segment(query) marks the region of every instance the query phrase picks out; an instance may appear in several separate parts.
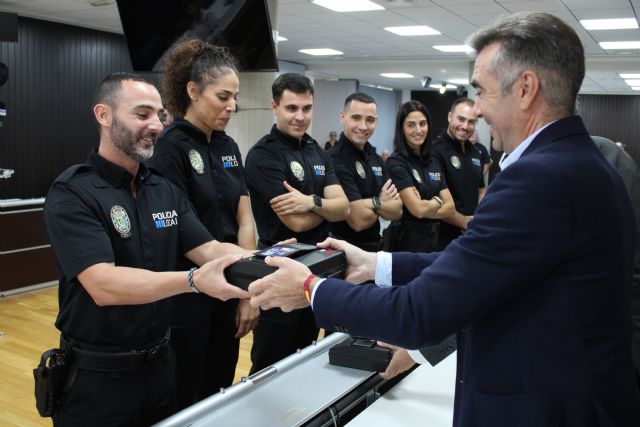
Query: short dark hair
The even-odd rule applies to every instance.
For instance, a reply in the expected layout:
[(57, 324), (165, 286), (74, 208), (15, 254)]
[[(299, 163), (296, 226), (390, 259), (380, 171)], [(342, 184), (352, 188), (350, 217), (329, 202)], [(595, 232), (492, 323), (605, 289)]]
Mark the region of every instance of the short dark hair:
[(412, 100), (401, 105), (397, 113), (396, 122), (394, 142), (394, 151), (395, 151), (407, 159), (411, 150), (406, 141), (403, 128), (404, 122), (408, 115), (413, 112), (420, 112), (424, 114), (426, 118), (428, 126), (427, 137), (426, 135), (425, 141), (421, 147), (421, 152), (420, 157), (425, 160), (430, 154), (432, 145), (431, 136), (432, 129), (431, 116), (425, 105), (418, 101)]
[(92, 106), (99, 104), (104, 104), (114, 108), (117, 106), (117, 102), (123, 81), (138, 81), (153, 85), (153, 83), (147, 79), (137, 74), (126, 72), (115, 72), (105, 77), (99, 84), (94, 93)]
[(457, 98), (452, 104), (450, 108), (449, 112), (453, 112), (458, 105), (463, 103), (467, 104), (472, 107), (474, 107), (475, 103), (475, 101), (469, 98), (461, 97), (463, 98)]
[(506, 94), (525, 69), (532, 69), (537, 73), (544, 98), (551, 109), (563, 113), (574, 114), (577, 95), (585, 75), (584, 49), (579, 37), (573, 29), (560, 19), (547, 13), (523, 12), (499, 18), (493, 25), (482, 29), (471, 35), (468, 43), (478, 53), (493, 43), (499, 43), (501, 47), (489, 66), (500, 82), (502, 94)]
[(355, 92), (350, 95), (345, 99), (344, 106), (345, 112), (352, 101), (356, 101), (361, 102), (367, 104), (373, 104), (377, 105), (375, 99), (371, 96), (365, 93), (361, 92)]
[(297, 94), (310, 93), (313, 97), (314, 93), (314, 88), (310, 79), (302, 74), (294, 73), (284, 73), (277, 77), (272, 84), (272, 98), (275, 103), (279, 104), (282, 95), (285, 90), (289, 90)]

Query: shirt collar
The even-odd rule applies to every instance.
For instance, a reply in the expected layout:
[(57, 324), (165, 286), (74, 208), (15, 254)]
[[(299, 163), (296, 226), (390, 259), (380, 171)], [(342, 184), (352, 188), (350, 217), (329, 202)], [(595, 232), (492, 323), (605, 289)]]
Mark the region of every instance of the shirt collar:
[(306, 133), (305, 133), (300, 141), (296, 138), (283, 132), (277, 128), (278, 127), (274, 124), (271, 130), (271, 135), (277, 139), (286, 143), (296, 148), (302, 148), (307, 143), (312, 140), (310, 136)]
[[(86, 163), (93, 167), (97, 174), (109, 182), (116, 187), (128, 187), (133, 179), (132, 175), (124, 168), (106, 159), (97, 153), (97, 149), (93, 149), (90, 153)], [(140, 163), (138, 170), (138, 175), (144, 182), (151, 174), (144, 164)]]
[(350, 150), (357, 156), (366, 159), (375, 152), (372, 146), (368, 141), (364, 144), (363, 150), (359, 150), (354, 143), (345, 136), (342, 132), (336, 144), (341, 144), (345, 149)]
[(518, 160), (526, 149), (528, 148), (538, 134), (551, 124), (554, 122), (550, 122), (538, 129), (517, 146), (513, 152), (502, 158), (499, 164), (501, 170), (503, 170)]

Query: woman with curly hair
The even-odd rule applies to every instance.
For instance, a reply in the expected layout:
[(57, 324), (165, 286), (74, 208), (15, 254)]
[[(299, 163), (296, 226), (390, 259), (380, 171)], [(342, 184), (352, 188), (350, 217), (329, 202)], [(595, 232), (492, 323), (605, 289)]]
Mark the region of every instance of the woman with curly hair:
[(438, 238), (438, 220), (452, 214), (454, 207), (453, 200), (445, 180), (444, 169), (437, 159), (431, 155), (431, 117), (426, 107), (418, 101), (409, 101), (402, 105), (397, 114), (394, 144), (394, 151), (387, 161), (389, 175), (397, 189), (404, 206), (401, 221), (391, 226), (394, 231), (390, 251), (431, 252), (436, 250)]
[[(255, 233), (239, 146), (225, 133), (225, 129), (237, 107), (236, 103), (239, 90), (239, 79), (233, 56), (224, 49), (198, 39), (189, 39), (177, 43), (165, 58), (162, 85), (163, 101), (166, 109), (174, 115), (175, 121), (165, 128), (156, 145), (154, 155), (148, 164), (171, 181), (187, 195), (203, 223), (218, 241), (234, 243), (246, 249), (256, 249)], [(174, 296), (171, 335), (171, 344), (176, 356), (176, 377), (178, 409), (182, 409), (217, 392), (221, 388), (232, 384), (239, 352), (239, 339), (253, 329), (257, 322), (259, 310), (251, 307), (248, 300), (224, 302), (196, 293)], [(189, 260), (184, 259), (182, 268), (190, 268)]]

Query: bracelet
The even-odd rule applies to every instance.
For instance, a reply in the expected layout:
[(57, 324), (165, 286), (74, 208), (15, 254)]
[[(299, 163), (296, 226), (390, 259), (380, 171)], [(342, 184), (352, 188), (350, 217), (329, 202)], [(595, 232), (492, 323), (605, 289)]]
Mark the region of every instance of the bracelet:
[(315, 279), (317, 276), (313, 274), (310, 274), (306, 279), (304, 282), (303, 287), (304, 292), (307, 302), (311, 303), (311, 293), (309, 289), (309, 287), (313, 279)]
[(188, 280), (189, 286), (191, 289), (193, 293), (200, 293), (199, 289), (196, 286), (193, 279), (193, 275), (194, 273), (197, 269), (198, 268), (194, 267), (190, 269), (188, 273)]
[(441, 198), (438, 196), (434, 196), (432, 199), (439, 203), (440, 206), (443, 206), (443, 202)]

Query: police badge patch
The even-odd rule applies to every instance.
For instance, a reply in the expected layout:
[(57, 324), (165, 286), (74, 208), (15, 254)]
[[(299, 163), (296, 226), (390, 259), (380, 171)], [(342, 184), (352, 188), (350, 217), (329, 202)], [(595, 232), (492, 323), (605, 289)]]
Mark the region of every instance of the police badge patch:
[(452, 155), (450, 159), (451, 163), (454, 168), (459, 169), (461, 168), (461, 162), (459, 158), (455, 155)]
[(363, 164), (359, 161), (356, 161), (355, 164), (355, 168), (357, 173), (361, 179), (365, 179), (366, 177), (366, 176)]
[(304, 169), (301, 164), (296, 161), (291, 161), (290, 164), (290, 168), (293, 174), (299, 181), (303, 181), (305, 176)]
[(122, 238), (127, 238), (131, 236), (131, 222), (125, 209), (118, 205), (113, 205), (110, 211), (110, 216), (113, 224), (115, 228), (120, 234)]
[(422, 179), (420, 175), (416, 169), (412, 169), (412, 173), (414, 178), (418, 183), (422, 184)]
[(204, 174), (204, 163), (202, 158), (199, 152), (193, 149), (189, 151), (189, 159), (192, 167), (196, 172), (196, 173), (200, 175)]

